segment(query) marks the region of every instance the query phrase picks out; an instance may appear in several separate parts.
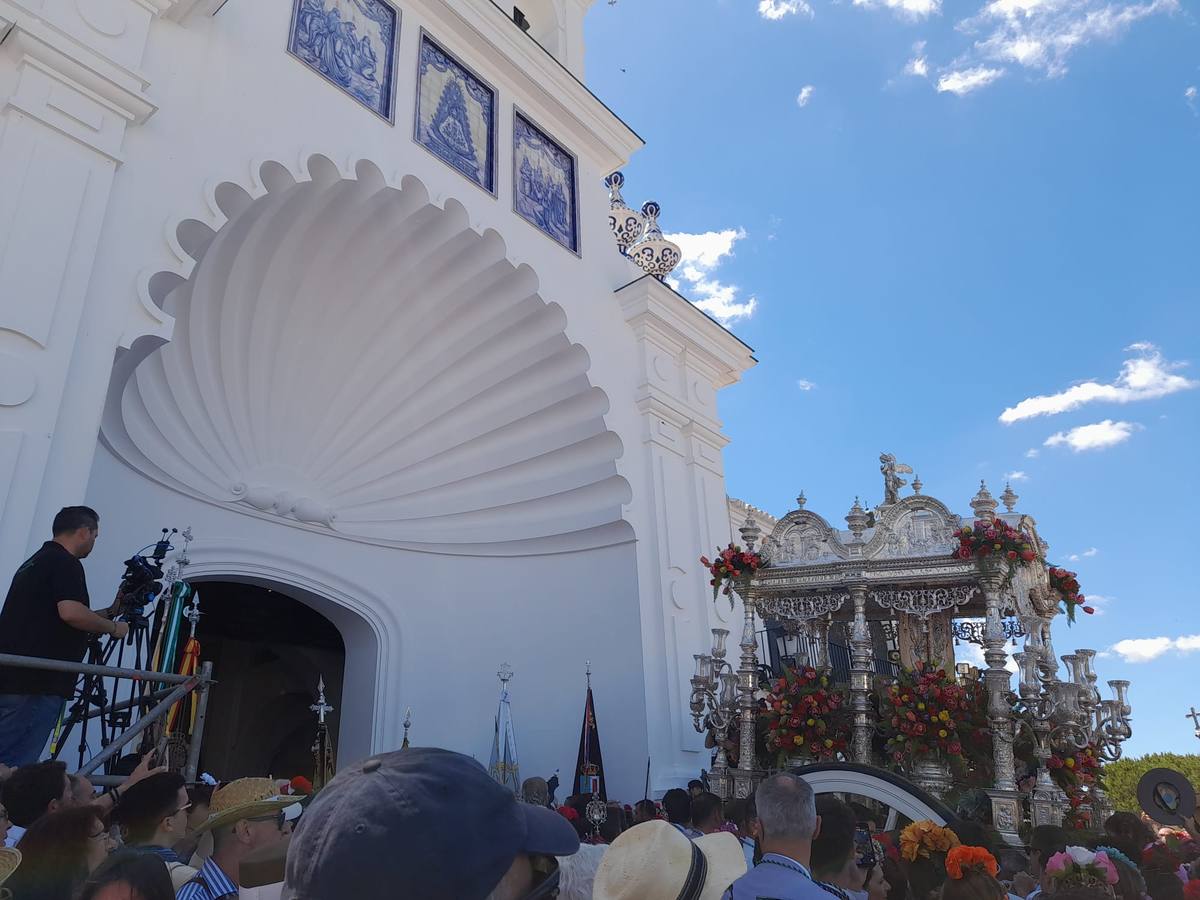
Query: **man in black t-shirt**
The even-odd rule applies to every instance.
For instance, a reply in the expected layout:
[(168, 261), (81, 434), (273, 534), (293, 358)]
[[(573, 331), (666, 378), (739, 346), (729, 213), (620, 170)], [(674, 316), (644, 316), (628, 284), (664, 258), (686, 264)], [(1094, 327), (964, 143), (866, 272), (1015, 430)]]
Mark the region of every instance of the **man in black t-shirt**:
[[(53, 540), (47, 542), (16, 571), (0, 614), (0, 653), (56, 659), (79, 663), (85, 654), (89, 634), (104, 634), (122, 638), (129, 632), (127, 624), (111, 621), (117, 607), (98, 612), (91, 610), (82, 560), (92, 551), (98, 534), (99, 514), (86, 506), (62, 508), (53, 521)], [(16, 767), (37, 761), (57, 720), (64, 700), (71, 698), (77, 675), (36, 669), (0, 667), (0, 764)]]

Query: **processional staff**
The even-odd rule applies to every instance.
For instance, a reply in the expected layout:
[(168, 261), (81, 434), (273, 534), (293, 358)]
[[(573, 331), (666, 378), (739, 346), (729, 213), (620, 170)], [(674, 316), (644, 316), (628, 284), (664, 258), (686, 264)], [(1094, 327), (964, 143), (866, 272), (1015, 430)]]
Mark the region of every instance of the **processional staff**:
[(1194, 727), (1194, 733), (1197, 738), (1200, 739), (1200, 713), (1192, 706), (1189, 713), (1184, 717), (1192, 719)]

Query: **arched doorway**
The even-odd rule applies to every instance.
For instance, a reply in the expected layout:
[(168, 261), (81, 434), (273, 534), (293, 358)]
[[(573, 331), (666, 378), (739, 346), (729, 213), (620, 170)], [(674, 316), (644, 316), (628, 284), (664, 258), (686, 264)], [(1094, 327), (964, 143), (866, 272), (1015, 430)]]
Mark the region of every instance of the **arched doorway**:
[(216, 683), (211, 694), (200, 759), (201, 769), (224, 781), (243, 776), (313, 777), (314, 763), (311, 749), (317, 728), (316, 715), (309, 707), (315, 702), (318, 680), (323, 677), (327, 702), (335, 708), (327, 720), (337, 747), (341, 720), (346, 644), (337, 626), (314, 608), (291, 595), (287, 589), (242, 581), (203, 580), (196, 583), (203, 613), (197, 629), (203, 659), (213, 661)]

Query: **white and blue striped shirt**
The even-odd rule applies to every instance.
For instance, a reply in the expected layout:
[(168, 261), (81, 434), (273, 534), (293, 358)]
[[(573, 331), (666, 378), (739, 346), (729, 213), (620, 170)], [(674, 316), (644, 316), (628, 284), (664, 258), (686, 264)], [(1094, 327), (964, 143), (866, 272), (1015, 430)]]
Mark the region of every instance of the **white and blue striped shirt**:
[(208, 858), (196, 877), (179, 889), (176, 900), (220, 900), (227, 897), (237, 897), (239, 892), (238, 888), (212, 858)]

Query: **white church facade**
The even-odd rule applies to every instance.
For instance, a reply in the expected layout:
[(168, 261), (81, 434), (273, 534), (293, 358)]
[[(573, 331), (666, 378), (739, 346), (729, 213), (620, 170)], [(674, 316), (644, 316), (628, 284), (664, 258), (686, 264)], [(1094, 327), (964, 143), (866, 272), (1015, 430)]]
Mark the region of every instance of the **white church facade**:
[[(45, 538), (58, 507), (84, 502), (100, 511), (101, 539), (86, 565), (94, 605), (107, 604), (126, 558), (167, 526), (192, 528), (189, 575), (201, 592), (201, 641), (219, 647), (221, 608), (205, 609), (206, 585), (233, 598), (228, 614), (269, 594), (279, 626), (273, 654), (317, 679), (287, 648), (291, 611), (322, 616), (340, 635), (342, 676), (332, 692), (341, 761), (400, 746), (405, 711), (412, 708), (412, 741), (487, 757), (500, 663), (508, 663), (523, 775), (570, 774), (580, 733), (585, 661), (590, 661), (610, 797), (640, 798), (648, 758), (653, 792), (683, 783), (710, 762), (688, 710), (693, 654), (707, 652), (713, 627), (738, 627), (741, 612), (714, 602), (698, 557), (730, 540), (717, 394), (755, 363), (750, 348), (617, 250), (603, 180), (642, 146), (638, 136), (583, 85), (583, 20), (592, 0), (520, 0), (518, 8), (471, 0), (0, 0), (0, 571), (6, 577)], [(219, 723), (253, 671), (226, 651), (211, 712), (223, 742), (248, 739)]]

